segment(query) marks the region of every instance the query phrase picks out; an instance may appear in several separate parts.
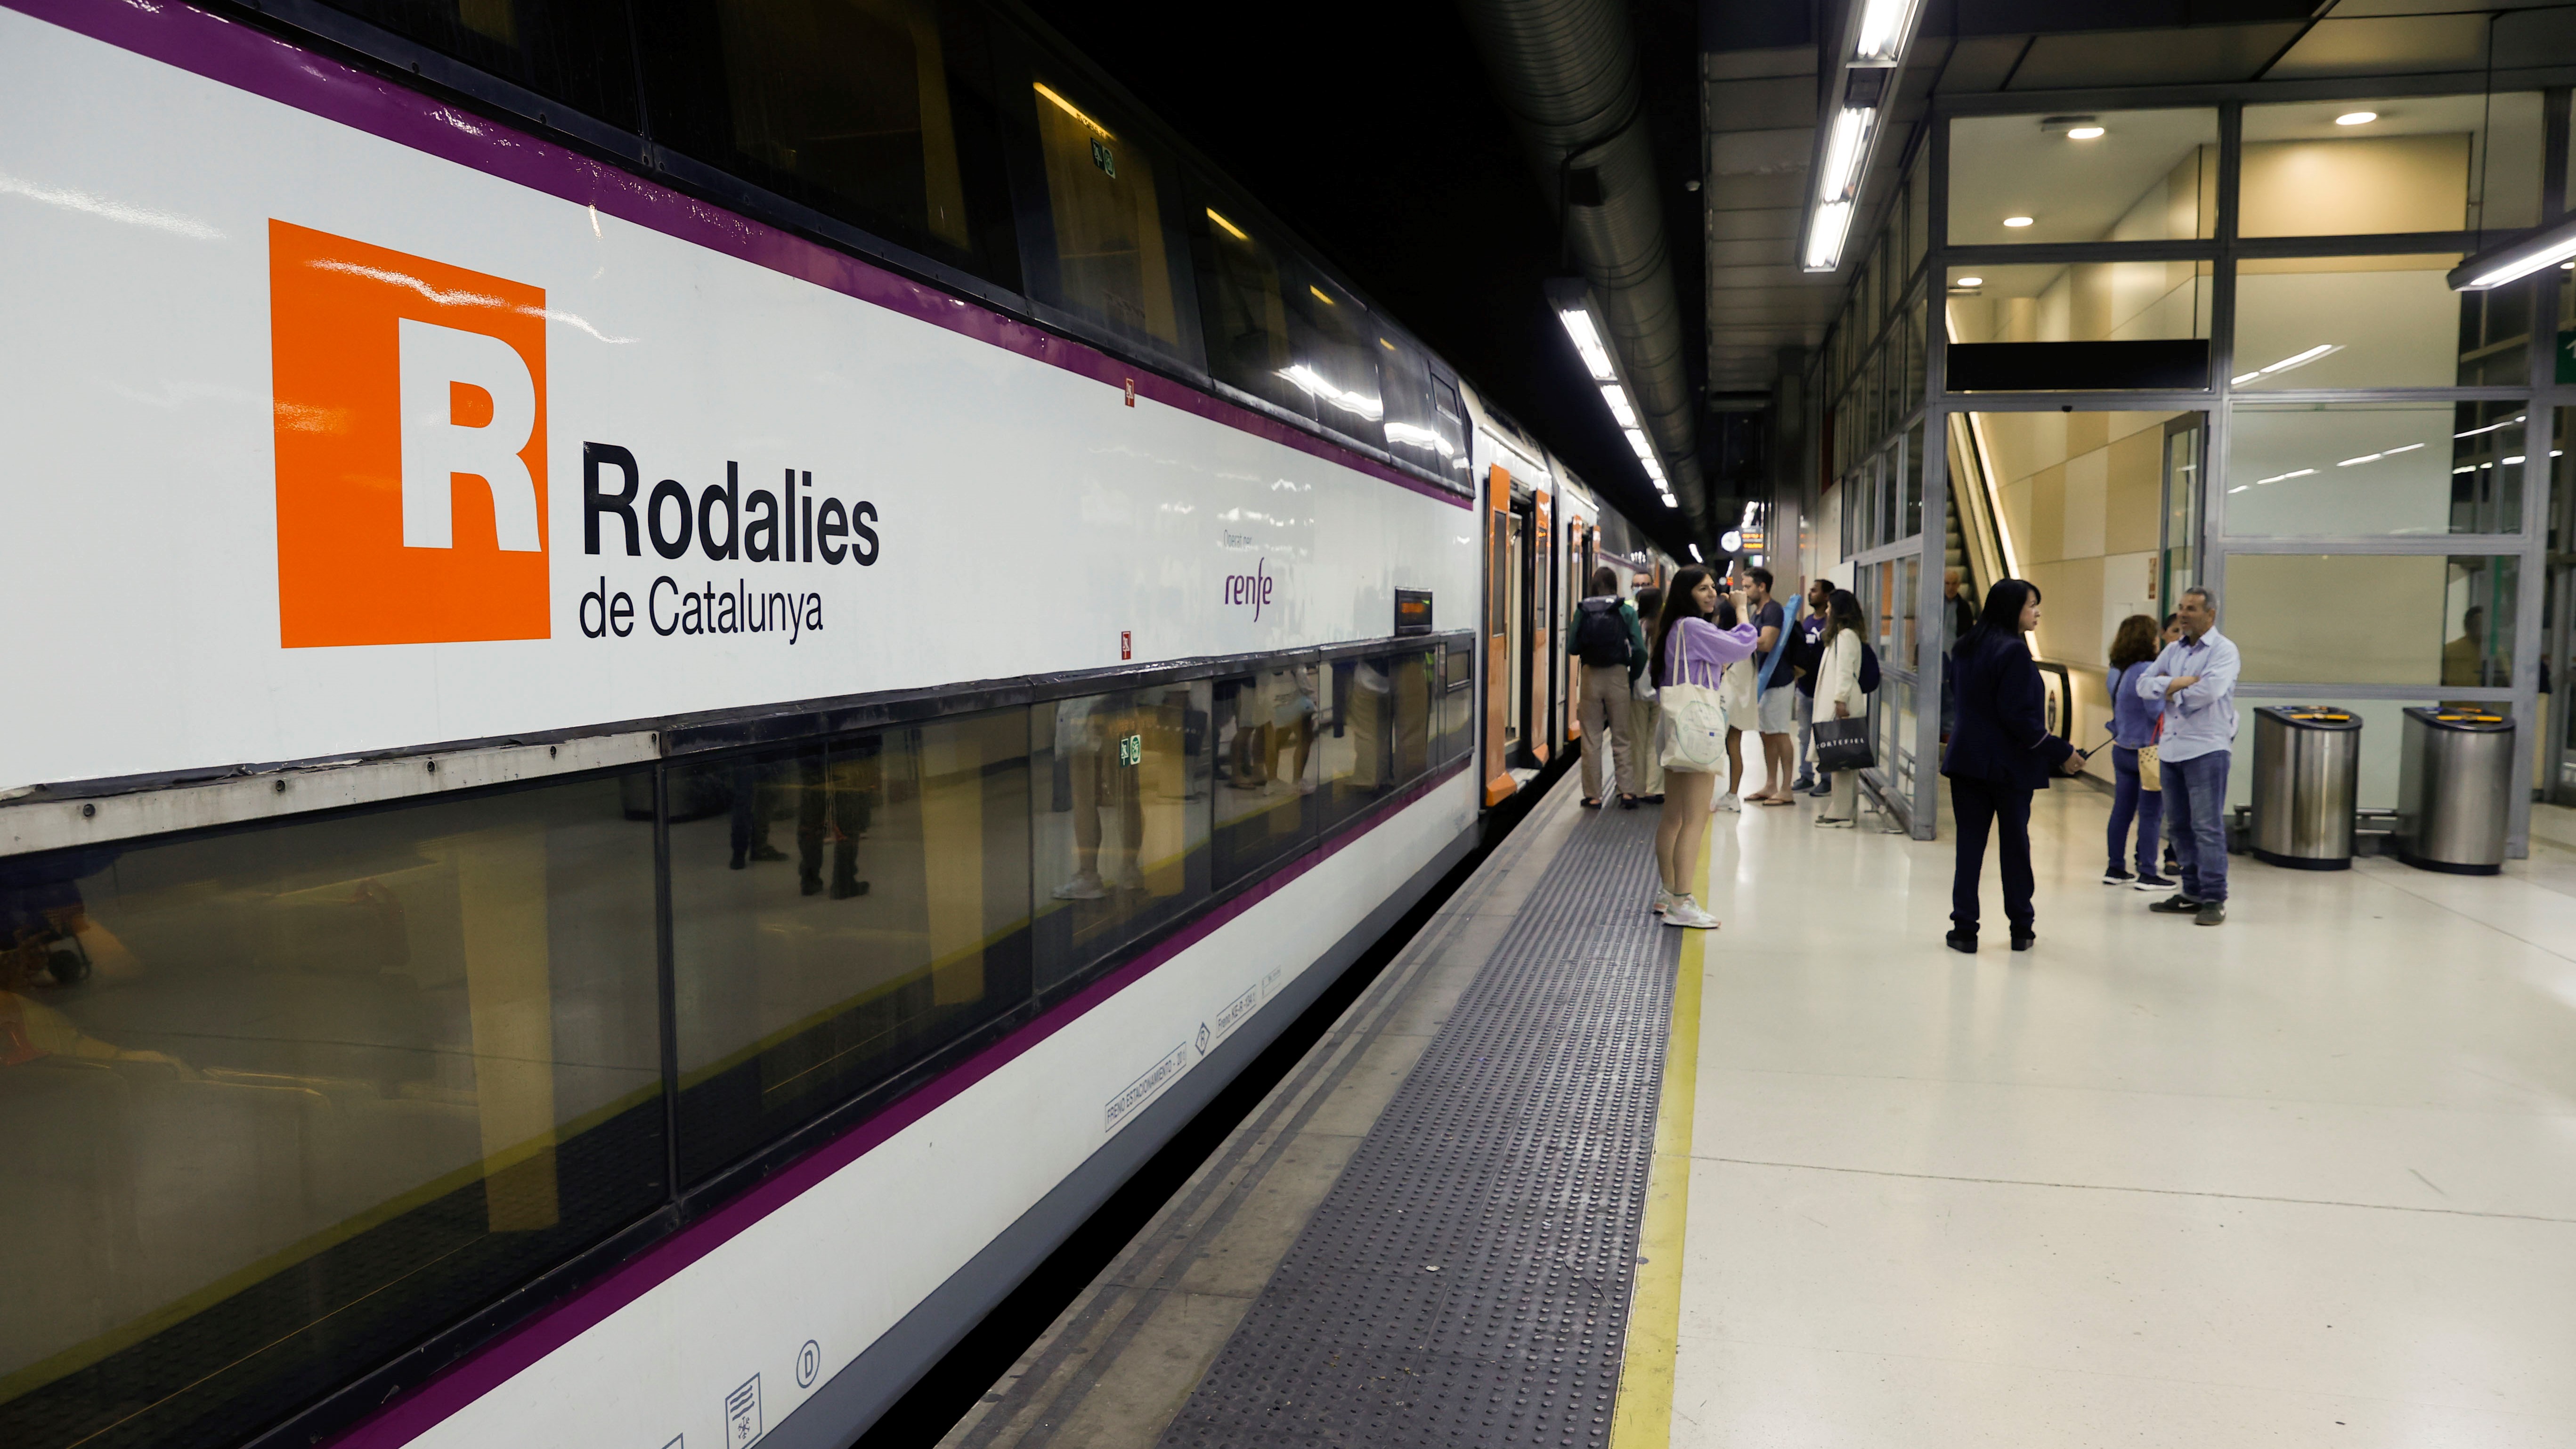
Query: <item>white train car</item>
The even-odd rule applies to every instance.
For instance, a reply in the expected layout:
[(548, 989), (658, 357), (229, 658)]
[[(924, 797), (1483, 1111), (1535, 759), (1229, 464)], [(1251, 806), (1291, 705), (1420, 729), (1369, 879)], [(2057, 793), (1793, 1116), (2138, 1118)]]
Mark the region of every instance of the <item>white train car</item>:
[(964, 0), (695, 5), (267, 0), (249, 8), (0, 0), (0, 255), (8, 265), (0, 530), (18, 541), (6, 624), (22, 684), (0, 750), (0, 1445), (838, 1445), (866, 1426), (1478, 842), (1487, 815), (1567, 745), (1563, 611), (1609, 515), (1450, 370), (1087, 67), (1021, 21)]

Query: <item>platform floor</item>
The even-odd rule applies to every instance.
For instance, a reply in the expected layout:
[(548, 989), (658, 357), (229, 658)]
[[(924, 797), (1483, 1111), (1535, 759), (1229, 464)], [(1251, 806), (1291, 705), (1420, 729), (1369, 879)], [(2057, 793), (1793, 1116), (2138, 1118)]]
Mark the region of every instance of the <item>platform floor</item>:
[[(2441, 877), (2372, 859), (2343, 874), (2285, 872), (2237, 859), (2229, 923), (2214, 930), (2144, 913), (2148, 895), (2098, 885), (2107, 797), (2078, 786), (2039, 799), (2039, 949), (1960, 957), (1943, 949), (1950, 843), (1808, 827), (1813, 805), (1714, 816), (1708, 902), (1727, 924), (1681, 951), (1674, 1022), (1611, 1442), (1613, 1446), (2239, 1445), (2576, 1446), (2576, 844), (2567, 812), (2541, 811), (2530, 858), (2494, 878)], [(1576, 810), (1566, 780), (947, 1442), (955, 1446), (1140, 1446), (1179, 1441), (1180, 1417), (1384, 1111), (1543, 883), (1599, 849), (1633, 849), (1637, 818)], [(1541, 1442), (1533, 1436), (1474, 1430), (1447, 1443)], [(1372, 1442), (1364, 1437), (1289, 1435), (1274, 1442)]]

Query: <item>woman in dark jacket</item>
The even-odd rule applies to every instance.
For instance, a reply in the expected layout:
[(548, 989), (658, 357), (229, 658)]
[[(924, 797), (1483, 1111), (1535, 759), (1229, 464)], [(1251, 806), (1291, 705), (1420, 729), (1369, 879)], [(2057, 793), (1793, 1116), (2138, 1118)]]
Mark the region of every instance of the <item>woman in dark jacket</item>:
[(2013, 950), (2028, 950), (2034, 942), (2033, 878), (2028, 830), (2033, 791), (2047, 787), (2051, 772), (2076, 773), (2082, 766), (2069, 742), (2046, 732), (2042, 683), (2024, 638), (2040, 618), (2040, 591), (2027, 581), (2006, 578), (1991, 587), (1976, 623), (1957, 645), (1950, 665), (1955, 684), (1956, 720), (1941, 768), (1950, 781), (1957, 838), (1951, 930), (1945, 938), (1952, 950), (1975, 953), (1980, 912), (1979, 887), (1988, 833), (2000, 827), (1999, 862)]

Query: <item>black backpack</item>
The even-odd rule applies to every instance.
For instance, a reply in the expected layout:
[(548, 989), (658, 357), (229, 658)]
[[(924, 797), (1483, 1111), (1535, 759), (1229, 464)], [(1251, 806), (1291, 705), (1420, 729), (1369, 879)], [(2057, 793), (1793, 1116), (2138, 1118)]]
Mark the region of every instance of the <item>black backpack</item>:
[(1594, 598), (1580, 601), (1578, 605), (1579, 618), (1574, 639), (1575, 650), (1586, 666), (1599, 668), (1626, 667), (1631, 661), (1631, 641), (1619, 601), (1613, 598)]
[(1869, 644), (1863, 641), (1861, 662), (1857, 674), (1857, 686), (1863, 694), (1873, 694), (1878, 690), (1881, 681), (1879, 661), (1874, 651)]

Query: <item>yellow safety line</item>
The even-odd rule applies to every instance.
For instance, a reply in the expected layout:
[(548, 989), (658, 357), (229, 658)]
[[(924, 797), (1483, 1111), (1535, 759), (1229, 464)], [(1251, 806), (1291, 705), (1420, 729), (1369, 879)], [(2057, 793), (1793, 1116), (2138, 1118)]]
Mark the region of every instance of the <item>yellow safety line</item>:
[[(1652, 1159), (1620, 1380), (1609, 1449), (1663, 1449), (1669, 1443), (1681, 1296), (1705, 949), (1709, 931), (1686, 931), (1677, 970)], [(1714, 841), (1704, 844), (1698, 895), (1706, 901)]]

